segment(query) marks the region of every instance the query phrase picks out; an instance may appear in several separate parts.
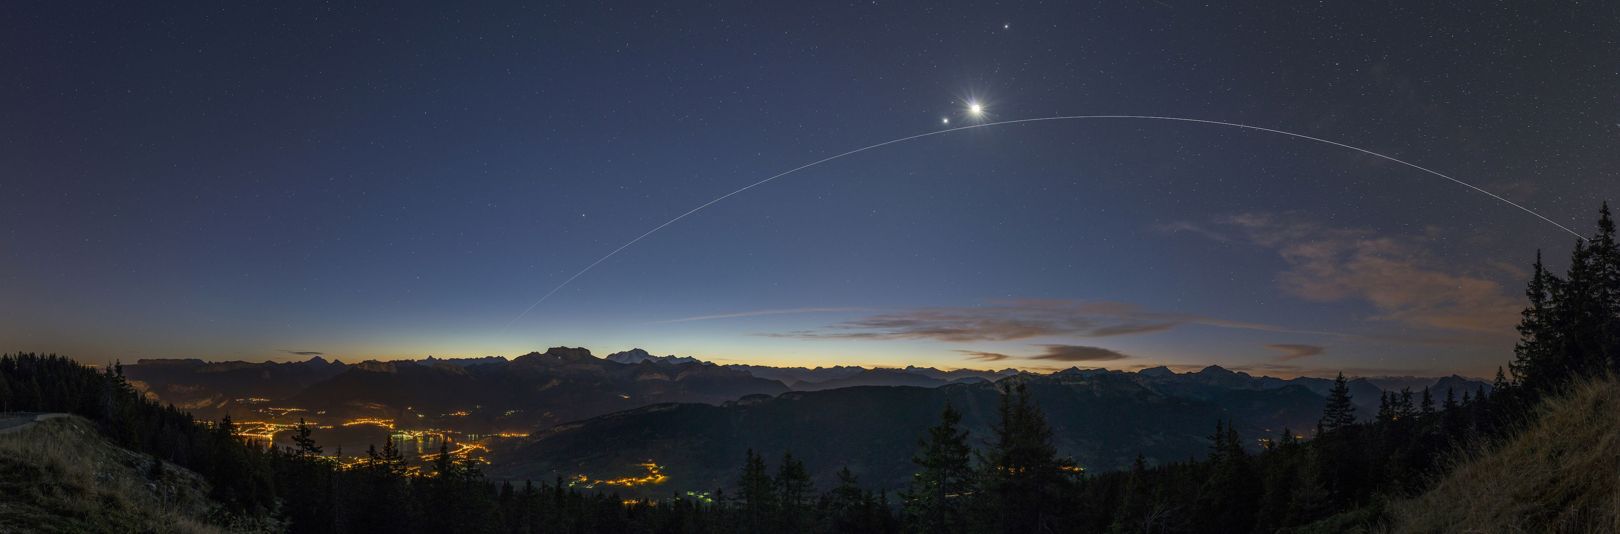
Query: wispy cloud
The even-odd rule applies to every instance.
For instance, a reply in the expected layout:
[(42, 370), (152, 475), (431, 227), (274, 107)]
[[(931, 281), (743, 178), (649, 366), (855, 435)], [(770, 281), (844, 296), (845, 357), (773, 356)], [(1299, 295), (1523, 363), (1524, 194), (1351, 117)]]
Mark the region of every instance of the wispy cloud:
[(1321, 346), (1304, 344), (1268, 344), (1266, 347), (1280, 352), (1281, 354), (1277, 359), (1280, 361), (1288, 361), (1318, 355), (1325, 352), (1325, 348)]
[(994, 301), (986, 306), (938, 307), (884, 313), (831, 325), (823, 329), (764, 334), (768, 336), (813, 339), (922, 340), (953, 342), (1006, 341), (1055, 336), (1095, 338), (1160, 332), (1187, 325), (1266, 331), (1336, 335), (1328, 332), (1301, 331), (1274, 325), (1219, 319), (1190, 314), (1149, 311), (1133, 304), (1110, 301), (1087, 301), (1044, 299)]
[(1074, 362), (1116, 361), (1129, 358), (1129, 356), (1114, 350), (1100, 347), (1089, 346), (1054, 344), (1041, 345), (1044, 350), (1039, 354), (1029, 357), (1029, 359)]
[(803, 314), (856, 312), (871, 311), (871, 308), (847, 307), (806, 307), (804, 308), (776, 309), (757, 310), (729, 313), (695, 316), (656, 321), (652, 324), (661, 324), (754, 317), (765, 316)]
[(958, 349), (957, 352), (967, 355), (967, 359), (990, 362), (1006, 360), (1012, 358), (1012, 356), (1002, 353), (980, 351), (964, 350)]
[(1126, 359), (1128, 355), (1111, 349), (1091, 346), (1060, 344), (1040, 344), (1033, 346), (1040, 348), (1040, 352), (1030, 355), (1015, 355), (1003, 353), (960, 349), (955, 351), (965, 355), (970, 360), (993, 362), (1012, 359), (1021, 360), (1041, 360), (1071, 362), (1112, 361)]
[(284, 349), (279, 351), (288, 354), (303, 356), (323, 356), (326, 354), (324, 352), (316, 351), (310, 351), (288, 350)]
[(1243, 214), (1215, 221), (1220, 230), (1211, 233), (1241, 235), (1244, 241), (1274, 250), (1289, 266), (1276, 278), (1281, 289), (1295, 297), (1318, 302), (1364, 301), (1378, 311), (1369, 319), (1428, 329), (1469, 332), (1476, 334), (1511, 333), (1521, 303), (1497, 281), (1478, 273), (1457, 269), (1434, 256), (1427, 245), (1436, 231), (1410, 236), (1384, 236), (1365, 230), (1329, 227), (1294, 218), (1264, 214)]

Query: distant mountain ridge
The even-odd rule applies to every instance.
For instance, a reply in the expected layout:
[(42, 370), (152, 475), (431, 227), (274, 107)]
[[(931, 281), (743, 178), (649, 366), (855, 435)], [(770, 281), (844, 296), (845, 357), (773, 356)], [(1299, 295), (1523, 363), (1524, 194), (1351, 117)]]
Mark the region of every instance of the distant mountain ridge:
[(777, 380), (796, 390), (811, 391), (863, 385), (936, 387), (963, 380), (991, 382), (1020, 373), (1015, 369), (991, 370), (957, 369), (947, 371), (929, 367), (908, 366), (901, 368), (868, 368), (856, 366), (841, 366), (808, 368), (802, 367), (779, 367), (739, 364), (725, 366), (745, 371), (760, 378)]
[(132, 365), (123, 366), (125, 375), (136, 388), (163, 401), (205, 416), (210, 416), (227, 410), (240, 399), (272, 399), (289, 397), (316, 383), (329, 379), (345, 371), (349, 365), (317, 356), (303, 362), (208, 362), (197, 359), (143, 359)]
[(439, 361), (362, 362), (329, 379), (315, 383), (287, 400), (292, 406), (319, 407), (341, 416), (401, 417), (417, 414), (429, 418), (451, 413), (467, 413), (457, 422), (471, 427), (498, 430), (521, 430), (665, 402), (718, 403), (753, 394), (778, 394), (788, 390), (783, 384), (707, 363), (672, 360), (643, 359), (633, 364), (596, 357), (584, 348), (555, 347), (543, 353), (534, 352), (512, 359), (480, 359), (478, 363)]
[[(301, 402), (339, 403), (350, 408), (365, 406), (380, 410), (396, 404), (410, 406), (408, 398), (441, 398), (424, 406), (458, 404), (454, 399), (482, 398), (482, 392), (437, 393), (474, 369), (480, 383), (499, 370), (534, 368), (537, 361), (571, 371), (550, 379), (587, 382), (579, 386), (592, 395), (628, 396), (630, 403), (602, 402), (603, 409), (629, 409), (656, 401), (692, 401), (721, 402), (741, 395), (776, 391), (773, 382), (800, 392), (864, 386), (939, 387), (955, 383), (991, 382), (1019, 374), (1018, 369), (986, 370), (963, 369), (943, 370), (928, 367), (870, 368), (855, 366), (781, 367), (741, 364), (719, 365), (690, 356), (657, 356), (639, 347), (596, 359), (587, 349), (559, 347), (511, 359), (501, 356), (445, 358), (430, 356), (420, 360), (366, 361), (351, 365), (317, 356), (301, 362), (211, 362), (198, 359), (143, 359), (124, 368), (132, 383), (150, 395), (210, 418), (232, 411), (243, 401), (289, 400), (297, 396)], [(1310, 377), (1287, 379), (1252, 375), (1215, 366), (1182, 374), (1161, 366), (1135, 372), (1098, 370), (1086, 371), (1128, 374), (1144, 386), (1174, 396), (1204, 400), (1228, 390), (1262, 391), (1297, 385), (1324, 396), (1332, 380)], [(1405, 377), (1354, 378), (1349, 384), (1362, 416), (1375, 412), (1380, 392), (1429, 387), (1438, 401), (1449, 388), (1457, 398), (1465, 392), (1490, 391), (1488, 383), (1455, 375), (1441, 378)], [(643, 375), (657, 381), (661, 373), (687, 376), (694, 372), (683, 367), (703, 368), (706, 378), (685, 385), (711, 384), (716, 390), (648, 395), (640, 389), (602, 381), (602, 377), (624, 375), (624, 371), (608, 372), (608, 365), (651, 366)], [(410, 365), (410, 376), (391, 386), (376, 379), (351, 377), (323, 386), (351, 370), (397, 375), (401, 365)], [(534, 421), (592, 415), (596, 410), (564, 410)], [(749, 377), (762, 380), (749, 387), (738, 388), (720, 383), (745, 381)], [(360, 388), (348, 396), (335, 386), (340, 383)], [(382, 391), (392, 387), (400, 391), (391, 395)], [(446, 382), (434, 383), (439, 374)]]
[(606, 360), (627, 364), (638, 364), (644, 362), (649, 362), (663, 364), (692, 364), (713, 365), (712, 363), (706, 362), (690, 356), (678, 357), (673, 355), (655, 356), (640, 348), (635, 348), (628, 351), (614, 353), (605, 357)]
[[(124, 368), (133, 385), (154, 397), (207, 418), (252, 411), (269, 405), (325, 411), (336, 417), (431, 418), (466, 413), (444, 423), (477, 430), (510, 431), (548, 426), (666, 402), (716, 404), (752, 395), (776, 395), (789, 391), (820, 391), (856, 387), (901, 387), (936, 388), (958, 384), (987, 383), (1022, 374), (1016, 370), (942, 370), (924, 367), (876, 368), (845, 366), (807, 368), (748, 365), (718, 365), (689, 356), (657, 356), (639, 347), (598, 358), (585, 348), (558, 347), (509, 359), (499, 356), (381, 361), (371, 360), (350, 364), (317, 356), (301, 362), (209, 362), (198, 359), (146, 359)], [(1325, 396), (1332, 380), (1310, 377), (1287, 379), (1254, 376), (1214, 365), (1182, 374), (1160, 366), (1134, 372), (1099, 369), (1069, 369), (1058, 373), (1120, 376), (1160, 395), (1206, 402), (1241, 404), (1249, 412), (1289, 410), (1253, 404), (1266, 392), (1296, 386), (1318, 397)], [(1437, 379), (1406, 377), (1353, 379), (1349, 383), (1359, 417), (1375, 414), (1384, 386), (1428, 387), (1438, 403), (1450, 388), (1455, 396), (1490, 388), (1482, 382), (1454, 375)]]
[(491, 356), (464, 358), (454, 358), (440, 359), (430, 355), (424, 359), (415, 362), (419, 364), (426, 365), (446, 364), (466, 367), (475, 365), (494, 364), (505, 363), (509, 361), (503, 356)]
[[(902, 368), (867, 368), (858, 366), (808, 367), (780, 367), (744, 364), (731, 364), (720, 366), (742, 371), (759, 378), (778, 381), (795, 390), (811, 391), (859, 386), (901, 386), (936, 387), (959, 381), (992, 381), (1019, 373), (1016, 369), (990, 370), (960, 369), (944, 370), (928, 367), (909, 366)], [(717, 365), (691, 356), (656, 356), (641, 348), (632, 349), (607, 355), (605, 359), (619, 363), (636, 364), (647, 362), (658, 364), (690, 364)]]

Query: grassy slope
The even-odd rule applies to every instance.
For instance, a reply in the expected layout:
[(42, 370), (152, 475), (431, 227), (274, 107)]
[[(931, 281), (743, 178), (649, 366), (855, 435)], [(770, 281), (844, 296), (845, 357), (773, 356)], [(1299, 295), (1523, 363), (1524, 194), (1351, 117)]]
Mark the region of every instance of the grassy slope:
[(169, 464), (154, 473), (152, 457), (117, 447), (103, 439), (92, 423), (76, 417), (45, 420), (23, 431), (0, 435), (0, 532), (219, 532), (202, 521), (215, 505), (208, 499), (208, 484), (194, 473)]
[(1429, 491), (1412, 499), (1392, 503), (1387, 512), (1391, 532), (1477, 532), (1481, 533), (1554, 532), (1620, 532), (1620, 380), (1612, 378), (1583, 383), (1564, 396), (1543, 405), (1540, 419), (1512, 440), (1463, 461)]

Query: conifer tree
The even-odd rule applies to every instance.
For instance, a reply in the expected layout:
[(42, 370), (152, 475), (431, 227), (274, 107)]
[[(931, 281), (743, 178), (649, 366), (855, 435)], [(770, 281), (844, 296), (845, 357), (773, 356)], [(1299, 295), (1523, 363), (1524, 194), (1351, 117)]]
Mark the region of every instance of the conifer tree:
[(450, 457), (448, 446), (448, 439), (444, 439), (441, 435), (439, 451), (434, 459), (434, 464), (435, 474), (443, 479), (446, 479), (452, 476), (452, 461)]
[(1323, 415), (1318, 426), (1319, 434), (1329, 432), (1353, 424), (1355, 420), (1355, 410), (1345, 377), (1341, 371), (1335, 379), (1324, 408)]
[(881, 522), (877, 519), (878, 514), (877, 505), (871, 494), (860, 488), (858, 478), (846, 465), (837, 472), (837, 486), (826, 495), (826, 509), (827, 521), (823, 530), (831, 532), (879, 532), (882, 528)]
[(1204, 529), (1213, 532), (1245, 532), (1251, 530), (1259, 502), (1259, 482), (1253, 473), (1249, 458), (1243, 449), (1234, 425), (1218, 421), (1213, 435), (1212, 452), (1206, 463), (1210, 465), (1210, 473), (1197, 494), (1198, 498), (1194, 503), (1194, 521)]
[(406, 470), (406, 463), (391, 436), (385, 439), (384, 448), (379, 452), (374, 445), (368, 445), (366, 465), (373, 470), (386, 476), (401, 477), (405, 475)]
[(929, 429), (927, 435), (919, 441), (919, 449), (912, 462), (920, 469), (914, 475), (907, 491), (903, 495), (908, 532), (957, 532), (965, 527), (965, 502), (971, 497), (973, 474), (970, 463), (971, 447), (967, 444), (968, 432), (959, 428), (961, 415), (949, 403), (944, 408), (939, 424)]
[(319, 456), (322, 452), (322, 449), (311, 436), (312, 430), (306, 422), (301, 416), (292, 437), (295, 446), (294, 453), (299, 458)]
[(1147, 524), (1153, 498), (1148, 477), (1145, 457), (1139, 453), (1133, 462), (1132, 467), (1126, 480), (1119, 509), (1109, 530), (1113, 532), (1143, 532), (1151, 530), (1151, 526)]
[(1388, 423), (1394, 421), (1396, 416), (1389, 392), (1380, 392), (1380, 401), (1378, 411), (1376, 415), (1375, 420), (1381, 423)]
[(748, 531), (758, 532), (768, 529), (776, 510), (774, 484), (769, 475), (762, 456), (749, 449), (746, 453), (745, 465), (737, 483), (741, 517), (744, 526)]
[(222, 438), (235, 438), (236, 427), (230, 415), (226, 413), (215, 427), (216, 434)]
[(1546, 387), (1543, 383), (1553, 373), (1556, 342), (1556, 334), (1552, 328), (1553, 315), (1551, 286), (1554, 280), (1544, 267), (1541, 253), (1538, 249), (1526, 293), (1529, 304), (1521, 313), (1521, 319), (1517, 329), (1521, 337), (1515, 347), (1515, 358), (1510, 365), (1515, 383), (1523, 386), (1532, 393)]
[(1226, 441), (1228, 432), (1225, 426), (1224, 420), (1217, 419), (1214, 432), (1210, 436), (1211, 448), (1209, 456), (1205, 459), (1210, 463), (1217, 464), (1224, 460), (1229, 451)]
[(1596, 281), (1601, 327), (1600, 350), (1605, 356), (1603, 363), (1608, 371), (1620, 373), (1620, 245), (1616, 241), (1616, 227), (1607, 202), (1601, 205), (1597, 236), (1593, 240), (1594, 277)]
[(1458, 403), (1453, 388), (1448, 388), (1441, 406), (1440, 417), (1441, 421), (1440, 425), (1445, 439), (1449, 441), (1457, 441), (1463, 437), (1465, 422), (1465, 416)]
[(780, 511), (782, 528), (788, 531), (795, 532), (807, 529), (811, 499), (814, 493), (813, 485), (803, 461), (796, 460), (791, 453), (785, 453), (778, 467), (778, 473), (774, 480), (777, 492), (777, 501)]
[(1410, 388), (1403, 388), (1395, 401), (1394, 408), (1397, 419), (1410, 421), (1417, 413), (1413, 400), (1413, 394)]
[(1620, 305), (1616, 298), (1620, 291), (1620, 251), (1616, 249), (1614, 222), (1606, 204), (1601, 208), (1598, 232), (1588, 241), (1577, 242), (1571, 257), (1571, 265), (1564, 279), (1551, 284), (1551, 299), (1555, 304), (1551, 327), (1559, 333), (1553, 352), (1548, 361), (1553, 380), (1538, 384), (1540, 390), (1556, 387), (1577, 377), (1597, 375), (1611, 369), (1620, 350), (1620, 319), (1616, 312)]
[(406, 463), (400, 450), (397, 443), (390, 437), (385, 440), (385, 445), (383, 451), (383, 458), (391, 473), (398, 476), (403, 476), (405, 472)]
[(984, 468), (979, 489), (985, 494), (979, 503), (992, 509), (980, 517), (994, 529), (1006, 532), (1029, 532), (1054, 530), (1059, 522), (1059, 498), (1065, 491), (1069, 480), (1064, 471), (1068, 464), (1057, 457), (1052, 441), (1052, 432), (1040, 411), (1033, 403), (1026, 385), (1022, 382), (1004, 381), (1001, 387), (1000, 420), (993, 428), (995, 442), (980, 461)]

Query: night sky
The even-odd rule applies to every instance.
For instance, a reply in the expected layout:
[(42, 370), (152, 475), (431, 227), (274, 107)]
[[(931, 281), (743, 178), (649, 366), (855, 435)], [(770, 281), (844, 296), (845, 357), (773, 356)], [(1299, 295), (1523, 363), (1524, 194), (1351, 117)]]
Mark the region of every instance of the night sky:
[(1575, 238), (1553, 225), (1453, 182), (1349, 150), (1272, 134), (1200, 124), (1120, 120), (1048, 122), (975, 128), (863, 152), (748, 190), (668, 226), (593, 268), (525, 315), (524, 310), (591, 262), (677, 215), (765, 177), (850, 149), (952, 126), (1057, 115), (1144, 114), (1227, 121), (1296, 132), (1374, 150), (1465, 180), (1587, 234), (1602, 200), (1620, 196), (1620, 4), (1391, 2), (1227, 7), (1168, 1), (1073, 5), (784, 2), (406, 6), (158, 4), (25, 1), (0, 6), (0, 351), (62, 352), (88, 362), (160, 357), (220, 359), (401, 358), (521, 354), (555, 345), (585, 346), (600, 354), (636, 347), (730, 363), (1028, 368), (1220, 365), (1268, 374), (1489, 374), (1510, 358), (1525, 273), (1538, 247), (1560, 271)]

